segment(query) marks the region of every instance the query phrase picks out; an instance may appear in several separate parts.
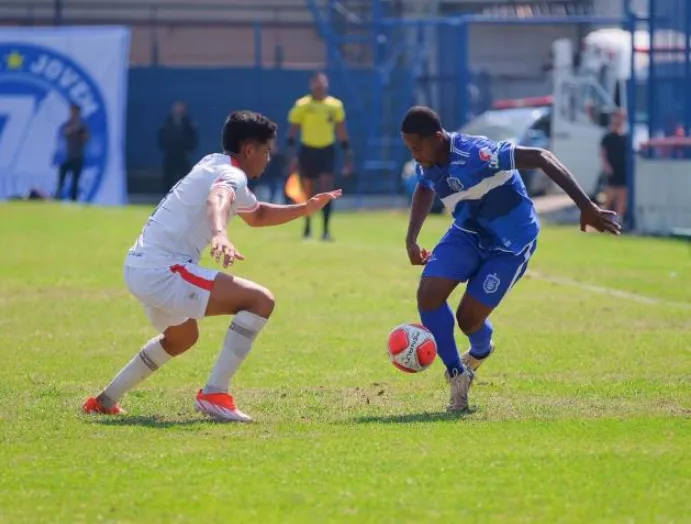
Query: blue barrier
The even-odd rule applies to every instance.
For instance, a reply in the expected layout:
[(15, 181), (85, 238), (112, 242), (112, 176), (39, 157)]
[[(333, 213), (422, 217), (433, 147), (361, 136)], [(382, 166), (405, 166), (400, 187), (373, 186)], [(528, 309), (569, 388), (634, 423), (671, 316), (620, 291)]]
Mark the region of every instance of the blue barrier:
[[(643, 154), (651, 158), (691, 158), (691, 149), (680, 137), (687, 137), (691, 131), (691, 28), (691, 7), (688, 0), (649, 0), (647, 12), (642, 16), (637, 16), (631, 9), (630, 0), (628, 1), (631, 19), (632, 46), (634, 50), (631, 57), (632, 74), (629, 90), (631, 94), (629, 112), (633, 123), (644, 124), (647, 128), (649, 137), (656, 140), (656, 146), (643, 148)], [(661, 137), (671, 139), (669, 147), (660, 141)]]
[[(625, 7), (628, 16), (632, 50), (630, 63), (631, 77), (628, 86), (628, 112), (630, 130), (641, 124), (647, 128), (649, 140), (641, 145), (639, 154), (647, 159), (682, 160), (691, 159), (691, 141), (687, 138), (691, 129), (691, 44), (691, 7), (688, 0), (649, 0), (646, 11), (642, 14), (635, 10), (632, 0), (626, 0)], [(629, 166), (628, 181), (630, 210), (635, 208), (636, 155), (632, 138), (629, 150)], [(635, 215), (631, 214), (631, 226), (636, 227)]]
[[(136, 170), (159, 169), (162, 155), (157, 146), (157, 133), (175, 100), (186, 101), (190, 115), (197, 125), (199, 136), (199, 145), (193, 157), (198, 158), (209, 152), (218, 150), (220, 146), (220, 130), (226, 116), (232, 110), (249, 109), (261, 112), (279, 124), (279, 145), (283, 144), (287, 126), (287, 114), (295, 100), (307, 92), (311, 71), (297, 70), (280, 70), (253, 68), (169, 68), (151, 67), (131, 69), (129, 77), (129, 96), (127, 130), (127, 168)], [(356, 157), (361, 159), (364, 148), (364, 125), (356, 118), (349, 118), (348, 124)], [(333, 82), (332, 93), (343, 99), (347, 113), (353, 104), (352, 99), (337, 82)], [(363, 71), (354, 74), (354, 80), (364, 87), (371, 72)]]

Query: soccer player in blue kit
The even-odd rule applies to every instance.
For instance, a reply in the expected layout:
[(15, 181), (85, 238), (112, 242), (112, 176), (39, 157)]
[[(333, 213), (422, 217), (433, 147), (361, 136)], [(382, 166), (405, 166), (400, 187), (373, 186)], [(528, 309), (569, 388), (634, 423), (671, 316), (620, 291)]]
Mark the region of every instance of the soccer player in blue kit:
[[(584, 232), (589, 225), (598, 231), (620, 235), (620, 228), (613, 212), (601, 209), (590, 200), (565, 166), (551, 153), (542, 149), (518, 146), (510, 142), (494, 142), (485, 137), (445, 131), (436, 112), (427, 107), (415, 106), (406, 113), (401, 127), (402, 137), (417, 163), (418, 184), (413, 196), (406, 242), (409, 259), (413, 265), (425, 265), (417, 292), (418, 308), (422, 324), (434, 334), (439, 354), (447, 369), (445, 375), (451, 391), (447, 412), (463, 412), (469, 409), (468, 393), (478, 368), (494, 350), (492, 339), (493, 327), (488, 317), (525, 272), (529, 261), (535, 251), (540, 227), (536, 211), (517, 170), (539, 168), (567, 193), (580, 209), (580, 226)], [(430, 254), (416, 242), (436, 193), (453, 217), (453, 224)], [(461, 282), (467, 282), (466, 290), (454, 315), (446, 300)], [(470, 350), (459, 356), (454, 336), (455, 322), (470, 341)]]

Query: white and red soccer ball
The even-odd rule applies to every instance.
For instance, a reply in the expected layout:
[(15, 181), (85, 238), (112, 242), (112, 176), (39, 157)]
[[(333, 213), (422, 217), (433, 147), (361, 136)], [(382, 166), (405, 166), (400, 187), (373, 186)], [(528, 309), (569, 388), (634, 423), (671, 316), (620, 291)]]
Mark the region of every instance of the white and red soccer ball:
[(389, 332), (388, 343), (388, 351), (389, 357), (394, 366), (400, 370), (409, 373), (415, 373), (423, 371), (429, 367), (435, 359), (437, 354), (437, 347), (436, 342), (431, 332), (420, 324), (401, 324)]

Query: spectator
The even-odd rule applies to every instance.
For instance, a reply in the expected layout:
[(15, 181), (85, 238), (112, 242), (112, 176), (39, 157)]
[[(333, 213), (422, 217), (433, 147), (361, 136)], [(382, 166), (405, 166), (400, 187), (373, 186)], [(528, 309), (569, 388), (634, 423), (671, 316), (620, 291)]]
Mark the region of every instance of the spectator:
[(628, 136), (625, 130), (625, 114), (621, 109), (617, 109), (611, 114), (610, 129), (601, 140), (601, 155), (603, 172), (607, 178), (605, 191), (606, 195), (605, 207), (615, 211), (621, 220), (625, 219), (628, 201), (627, 176)]
[(64, 138), (66, 147), (66, 156), (59, 169), (59, 174), (58, 187), (56, 193), (56, 199), (61, 199), (65, 181), (68, 172), (72, 173), (72, 183), (70, 191), (70, 199), (76, 202), (78, 198), (79, 180), (83, 169), (84, 161), (84, 154), (85, 146), (89, 139), (89, 130), (87, 126), (81, 118), (81, 108), (76, 104), (70, 104), (70, 116), (68, 121), (61, 127), (60, 134)]
[(160, 130), (158, 139), (160, 148), (163, 152), (163, 188), (166, 193), (180, 179), (187, 175), (191, 168), (190, 155), (197, 147), (197, 128), (187, 114), (186, 104), (178, 101), (173, 105), (171, 113), (166, 120)]

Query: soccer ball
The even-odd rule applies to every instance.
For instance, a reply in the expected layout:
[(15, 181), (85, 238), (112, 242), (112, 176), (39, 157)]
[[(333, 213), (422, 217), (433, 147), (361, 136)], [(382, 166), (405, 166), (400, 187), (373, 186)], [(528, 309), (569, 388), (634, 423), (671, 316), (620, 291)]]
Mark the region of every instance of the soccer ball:
[(436, 357), (437, 353), (437, 347), (436, 342), (431, 332), (423, 326), (418, 324), (401, 324), (393, 329), (389, 334), (388, 343), (388, 351), (389, 357), (394, 366), (400, 370), (409, 373), (415, 373), (423, 371), (431, 365)]

